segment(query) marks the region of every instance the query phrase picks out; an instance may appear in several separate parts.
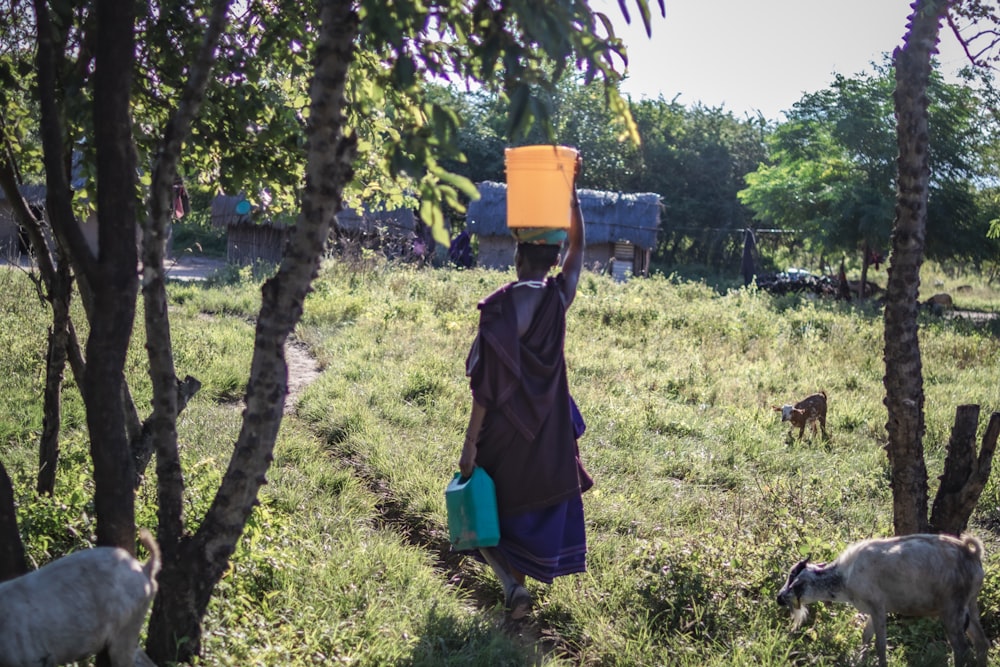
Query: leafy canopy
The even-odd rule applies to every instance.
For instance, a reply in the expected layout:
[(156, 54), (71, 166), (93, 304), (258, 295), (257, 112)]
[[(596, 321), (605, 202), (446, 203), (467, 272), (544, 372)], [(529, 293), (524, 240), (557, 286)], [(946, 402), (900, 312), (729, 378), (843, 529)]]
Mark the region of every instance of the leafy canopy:
[[(801, 232), (815, 251), (852, 251), (866, 245), (873, 248), (886, 248), (894, 217), (897, 150), (892, 95), (894, 83), (890, 66), (882, 66), (869, 73), (850, 78), (838, 75), (828, 89), (804, 96), (769, 140), (771, 159), (746, 177), (747, 187), (739, 193), (740, 200), (752, 209), (758, 222)], [(985, 157), (989, 154), (996, 121), (983, 111), (981, 92), (967, 85), (946, 83), (936, 71), (929, 82), (931, 140), (930, 145), (931, 186), (927, 232), (927, 255), (934, 259), (968, 259), (977, 262), (994, 255), (997, 250), (985, 241), (989, 220), (978, 192), (991, 172)]]

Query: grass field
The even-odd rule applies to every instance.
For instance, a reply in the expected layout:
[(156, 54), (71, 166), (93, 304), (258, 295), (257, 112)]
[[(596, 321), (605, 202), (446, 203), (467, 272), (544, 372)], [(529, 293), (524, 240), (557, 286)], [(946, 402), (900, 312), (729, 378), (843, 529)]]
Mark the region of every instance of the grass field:
[[(449, 553), (443, 492), (456, 467), (471, 400), (463, 365), (477, 322), (476, 302), (513, 275), (488, 271), (423, 270), (374, 262), (352, 266), (330, 262), (317, 282), (295, 336), (311, 350), (322, 370), (283, 423), (269, 483), (209, 612), (202, 665), (854, 665), (859, 661), (861, 629), (849, 607), (817, 604), (803, 628), (795, 632), (774, 599), (790, 566), (806, 554), (818, 561), (831, 559), (850, 541), (892, 533), (885, 436), (881, 313), (877, 307), (739, 290), (723, 292), (673, 276), (619, 283), (586, 273), (568, 319), (567, 354), (571, 390), (588, 424), (579, 449), (597, 485), (585, 495), (589, 548), (587, 574), (559, 579), (551, 586), (529, 585), (537, 604), (526, 623), (507, 621), (500, 588), (484, 566)], [(67, 389), (58, 491), (52, 500), (33, 496), (47, 314), (23, 274), (0, 272), (0, 372), (9, 380), (0, 411), (0, 454), (16, 483), (22, 532), (35, 564), (89, 543), (93, 522), (84, 412), (74, 387)], [(205, 384), (178, 423), (189, 495), (186, 520), (196, 526), (220, 478), (238, 431), (261, 276), (230, 271), (235, 280), (170, 286), (177, 372), (196, 375)], [(924, 315), (921, 324), (927, 431), (924, 442), (933, 494), (957, 405), (981, 404), (981, 428), (1000, 404), (1000, 329), (996, 323)], [(987, 635), (1000, 638), (1000, 537), (1000, 484), (988, 485), (971, 527), (985, 542), (987, 579), (980, 601)], [(939, 622), (901, 619), (890, 623), (890, 665), (945, 665), (949, 651)], [(793, 439), (772, 408), (822, 389), (829, 395), (829, 439)], [(929, 294), (969, 285), (954, 294), (958, 309), (997, 310), (1000, 294), (974, 277), (949, 275), (929, 267), (922, 278)], [(141, 339), (136, 341), (128, 373), (139, 405), (149, 405)], [(139, 489), (139, 523), (155, 526), (155, 479)]]

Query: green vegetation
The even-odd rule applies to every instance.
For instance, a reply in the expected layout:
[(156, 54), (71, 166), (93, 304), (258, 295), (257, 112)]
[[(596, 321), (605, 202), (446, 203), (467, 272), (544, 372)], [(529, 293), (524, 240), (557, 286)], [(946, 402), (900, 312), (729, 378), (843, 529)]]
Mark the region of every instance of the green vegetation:
[[(816, 605), (802, 631), (790, 632), (788, 615), (773, 600), (791, 564), (804, 555), (827, 561), (849, 541), (891, 533), (891, 496), (887, 483), (882, 375), (882, 318), (875, 307), (740, 290), (721, 294), (704, 285), (662, 276), (620, 284), (586, 273), (568, 322), (567, 350), (571, 388), (588, 423), (580, 451), (598, 485), (585, 496), (590, 546), (589, 573), (531, 587), (537, 602), (532, 621), (520, 627), (505, 621), (499, 587), (483, 565), (448, 554), (443, 489), (455, 470), (469, 405), (463, 362), (477, 322), (476, 302), (513, 275), (487, 271), (420, 270), (381, 264), (353, 267), (328, 262), (310, 297), (296, 336), (310, 347), (323, 370), (284, 420), (267, 486), (209, 609), (203, 640), (204, 665), (557, 665), (854, 665), (862, 634), (849, 607)], [(33, 496), (47, 313), (22, 272), (0, 271), (0, 369), (5, 381), (0, 455), (15, 481), (21, 530), (34, 565), (89, 543), (93, 532), (92, 479), (82, 407), (75, 389), (68, 391), (57, 490), (52, 500)], [(201, 517), (219, 483), (238, 431), (253, 330), (249, 320), (259, 308), (260, 278), (247, 272), (231, 284), (171, 284), (172, 324), (178, 372), (195, 374), (205, 384), (178, 422), (190, 517)], [(1000, 327), (925, 316), (921, 328), (928, 432), (924, 442), (932, 480), (940, 471), (955, 409), (959, 403), (981, 403), (984, 418), (1000, 406)], [(985, 493), (972, 526), (987, 545), (987, 584), (980, 599), (987, 635), (1000, 636), (1000, 540), (989, 530), (1000, 516), (1000, 486), (994, 478)], [(942, 628), (934, 621), (897, 620), (890, 625), (890, 665), (940, 665), (949, 653)], [(771, 408), (821, 388), (830, 395), (829, 439), (792, 439)], [(970, 284), (972, 291), (953, 293), (959, 308), (966, 293), (984, 305), (998, 296), (976, 277), (948, 276), (929, 266), (923, 284)], [(150, 477), (138, 491), (138, 524), (155, 526), (155, 485)], [(127, 366), (138, 404), (148, 405), (149, 384), (137, 363)]]

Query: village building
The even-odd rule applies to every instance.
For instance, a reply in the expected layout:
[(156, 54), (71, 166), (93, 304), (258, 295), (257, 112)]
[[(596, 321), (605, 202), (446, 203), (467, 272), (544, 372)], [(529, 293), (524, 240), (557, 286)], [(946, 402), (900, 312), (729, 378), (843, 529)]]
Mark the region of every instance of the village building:
[[(244, 194), (236, 195), (217, 195), (211, 203), (211, 222), (214, 228), (225, 228), (227, 241), (227, 262), (237, 265), (250, 265), (258, 261), (262, 261), (276, 264), (280, 262), (286, 237), (292, 222), (262, 218), (261, 213), (253, 211)], [(359, 211), (345, 209), (336, 215), (338, 231), (333, 237), (334, 250), (343, 253), (359, 252), (363, 248), (379, 249), (389, 256), (400, 257), (419, 249), (420, 226), (411, 208), (391, 211)]]
[[(655, 246), (660, 224), (661, 197), (654, 193), (627, 194), (584, 189), (578, 189), (578, 196), (586, 228), (585, 265), (590, 268), (610, 273), (620, 282), (631, 276), (648, 276), (651, 252)], [(506, 184), (493, 182), (483, 182), (477, 185), (481, 198), (469, 204), (467, 216), (467, 230), (478, 237), (478, 266), (503, 270), (512, 266), (515, 244), (506, 223)]]

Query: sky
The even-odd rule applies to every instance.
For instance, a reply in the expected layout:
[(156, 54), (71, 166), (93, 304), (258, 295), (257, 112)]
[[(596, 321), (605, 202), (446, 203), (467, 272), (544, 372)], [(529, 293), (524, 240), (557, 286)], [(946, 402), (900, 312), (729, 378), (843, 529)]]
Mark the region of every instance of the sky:
[[(741, 118), (745, 113), (778, 121), (805, 93), (826, 89), (838, 73), (848, 76), (872, 71), (871, 62), (883, 62), (883, 55), (902, 45), (912, 0), (665, 0), (666, 18), (660, 16), (657, 0), (648, 0), (653, 12), (652, 38), (647, 37), (632, 0), (625, 0), (633, 19), (627, 25), (616, 0), (593, 0), (591, 7), (608, 15), (629, 51), (628, 76), (621, 89), (634, 98), (665, 98), (689, 107), (699, 102), (710, 107), (721, 107)], [(947, 25), (942, 28), (939, 60), (946, 75), (964, 65), (964, 55)]]

